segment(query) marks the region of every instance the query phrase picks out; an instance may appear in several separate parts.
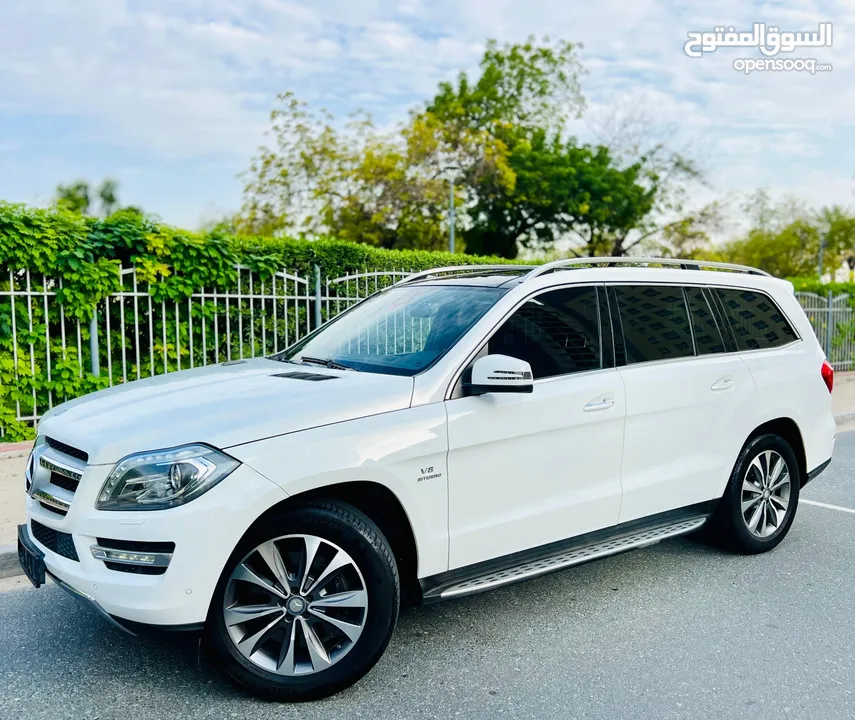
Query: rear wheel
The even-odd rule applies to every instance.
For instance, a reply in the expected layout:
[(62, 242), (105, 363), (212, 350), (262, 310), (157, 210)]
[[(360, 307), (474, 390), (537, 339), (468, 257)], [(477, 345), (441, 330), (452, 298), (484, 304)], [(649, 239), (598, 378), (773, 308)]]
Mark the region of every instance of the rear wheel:
[(709, 535), (720, 544), (737, 552), (752, 554), (769, 551), (781, 542), (791, 527), (797, 508), (801, 481), (798, 463), (791, 446), (779, 435), (767, 434), (750, 439), (740, 454), (717, 512), (712, 521)]
[(388, 643), (397, 618), (400, 592), (397, 569), (386, 539), (370, 519), (351, 506), (336, 502), (317, 502), (283, 512), (264, 521), (241, 542), (223, 573), (212, 603), (208, 621), (208, 637), (217, 660), (232, 679), (260, 696), (275, 700), (296, 701), (324, 697), (355, 683), (376, 663)]

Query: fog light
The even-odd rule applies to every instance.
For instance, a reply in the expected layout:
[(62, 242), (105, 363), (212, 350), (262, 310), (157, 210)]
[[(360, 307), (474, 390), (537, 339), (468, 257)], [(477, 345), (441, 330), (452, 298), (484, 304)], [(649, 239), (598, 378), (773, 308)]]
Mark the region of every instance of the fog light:
[(96, 545), (92, 545), (90, 549), (94, 558), (102, 561), (136, 565), (142, 565), (154, 567), (167, 567), (172, 557), (172, 553), (148, 553), (106, 548)]

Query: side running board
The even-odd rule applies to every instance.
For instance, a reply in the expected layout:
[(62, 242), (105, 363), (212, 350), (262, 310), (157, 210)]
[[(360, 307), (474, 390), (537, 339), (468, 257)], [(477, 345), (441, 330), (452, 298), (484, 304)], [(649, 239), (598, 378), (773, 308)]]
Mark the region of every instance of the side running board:
[(687, 510), (663, 514), (639, 523), (635, 522), (592, 533), (473, 566), (452, 571), (422, 580), (423, 602), (429, 603), (481, 592), (633, 549), (653, 545), (663, 540), (687, 534), (697, 530), (706, 522), (713, 508), (696, 506)]

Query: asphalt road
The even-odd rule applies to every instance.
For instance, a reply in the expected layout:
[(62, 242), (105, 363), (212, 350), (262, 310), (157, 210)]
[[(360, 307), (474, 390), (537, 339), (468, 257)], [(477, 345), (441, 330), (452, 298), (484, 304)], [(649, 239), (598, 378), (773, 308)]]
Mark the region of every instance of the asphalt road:
[[(35, 590), (9, 580), (0, 582), (0, 720), (39, 719), (107, 720), (225, 718), (372, 718), (507, 718), (702, 719), (854, 718), (855, 706), (855, 514), (802, 503), (789, 537), (774, 552), (758, 557), (736, 557), (687, 539), (674, 540), (479, 596), (404, 612), (386, 656), (362, 682), (332, 699), (296, 706), (258, 702), (232, 687), (198, 654), (196, 643), (174, 637), (135, 639), (117, 632), (54, 586)], [(855, 432), (840, 435), (833, 465), (804, 492), (806, 499), (855, 509)]]

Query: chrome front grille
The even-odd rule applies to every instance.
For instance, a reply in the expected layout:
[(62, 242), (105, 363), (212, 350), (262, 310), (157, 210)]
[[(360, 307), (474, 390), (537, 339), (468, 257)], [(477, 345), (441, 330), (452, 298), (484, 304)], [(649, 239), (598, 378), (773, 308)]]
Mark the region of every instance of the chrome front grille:
[(86, 468), (88, 453), (46, 436), (44, 443), (37, 447), (33, 454), (27, 473), (27, 491), (30, 496), (37, 500), (42, 508), (61, 516), (67, 515)]

